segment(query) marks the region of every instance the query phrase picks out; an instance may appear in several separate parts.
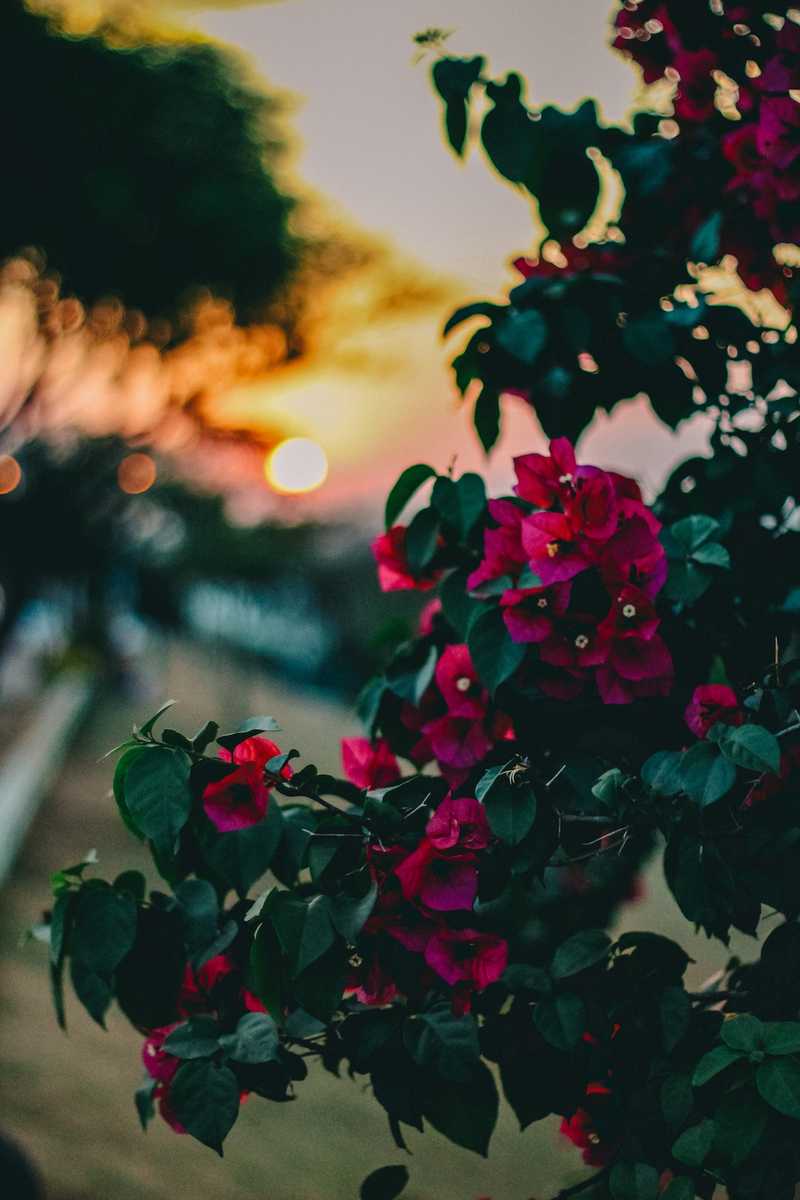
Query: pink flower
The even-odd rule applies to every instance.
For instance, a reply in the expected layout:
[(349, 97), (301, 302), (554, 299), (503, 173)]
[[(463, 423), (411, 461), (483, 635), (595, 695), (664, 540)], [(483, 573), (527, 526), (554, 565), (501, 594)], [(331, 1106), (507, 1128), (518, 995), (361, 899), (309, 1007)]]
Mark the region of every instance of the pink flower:
[(493, 744), (487, 734), (482, 721), (446, 715), (426, 724), (423, 729), (428, 744), (439, 763), (447, 767), (460, 768), (469, 768), (475, 766), (487, 755)]
[(435, 680), (451, 716), (478, 719), (485, 714), (488, 702), (488, 694), (480, 682), (465, 644), (447, 645), (438, 661), (435, 670)]
[(385, 739), (369, 740), (360, 736), (341, 739), (341, 752), (344, 773), (351, 782), (361, 789), (383, 788), (392, 784), (400, 778), (400, 770), (396, 759)]
[(560, 622), (551, 637), (541, 644), (539, 652), (542, 661), (551, 665), (580, 671), (585, 668), (598, 666), (606, 661), (609, 653), (609, 643), (599, 632), (593, 618), (583, 614), (568, 614), (564, 620)]
[(167, 1036), (177, 1027), (177, 1022), (169, 1025), (151, 1030), (142, 1047), (142, 1059), (145, 1070), (155, 1080), (161, 1083), (170, 1083), (180, 1064), (180, 1060), (163, 1049), (163, 1044)]
[(383, 534), (375, 538), (372, 544), (372, 551), (378, 567), (378, 578), (381, 589), (386, 592), (396, 590), (428, 590), (436, 585), (440, 572), (428, 571), (422, 576), (417, 577), (412, 574), (406, 558), (405, 547), (406, 527), (398, 524)]
[(656, 610), (645, 593), (632, 585), (626, 585), (620, 591), (613, 601), (610, 611), (598, 627), (598, 632), (605, 638), (624, 638), (637, 637), (647, 639), (651, 638), (658, 628), (659, 620)]
[(439, 805), (427, 824), (426, 837), (437, 850), (447, 850), (457, 846), (463, 849), (472, 851), (484, 849), (489, 844), (490, 832), (485, 807), (474, 797), (453, 797), (449, 794)]
[(566, 495), (576, 472), (575, 451), (567, 438), (557, 438), (550, 442), (550, 455), (534, 453), (514, 458), (514, 464), (517, 480), (514, 490), (517, 495), (540, 508), (549, 509)]
[(593, 467), (582, 467), (576, 472), (573, 487), (564, 500), (564, 509), (574, 532), (594, 540), (607, 541), (616, 530), (619, 518), (619, 513), (613, 478), (610, 474)]
[(527, 560), (521, 541), (521, 523), (525, 514), (518, 506), (509, 500), (495, 499), (488, 502), (489, 515), (498, 523), (497, 528), (487, 528), (484, 533), (484, 559), (466, 580), (469, 590), (477, 590), (482, 584), (506, 575), (516, 575)]
[(714, 115), (715, 107), (716, 82), (712, 74), (719, 65), (716, 55), (709, 49), (694, 51), (683, 51), (676, 55), (673, 65), (680, 76), (680, 80), (675, 100), (675, 110), (677, 115), (684, 120), (694, 122), (706, 120)]
[[(268, 738), (253, 736), (239, 743), (232, 752), (224, 748), (220, 749), (218, 757), (236, 767), (221, 779), (206, 786), (203, 793), (203, 806), (205, 813), (220, 832), (224, 832), (247, 828), (261, 821), (266, 814), (272, 785), (264, 781), (264, 766), (270, 759), (280, 754), (280, 748)], [(281, 777), (288, 779), (293, 772), (288, 762), (281, 770)]]
[(561, 616), (567, 610), (570, 594), (570, 582), (553, 585), (549, 588), (510, 589), (503, 593), (500, 602), (506, 627), (512, 640), (518, 643), (537, 643), (545, 640), (552, 635), (554, 628), (554, 618)]
[(425, 837), (417, 848), (395, 869), (406, 900), (419, 902), (436, 911), (471, 910), (477, 893), (478, 879), (474, 853), (464, 854), (441, 852)]
[(442, 612), (442, 604), (440, 598), (436, 597), (426, 603), (419, 616), (418, 623), (418, 633), (422, 636), (429, 636), (433, 631), (436, 616)]
[(481, 932), (473, 929), (450, 929), (445, 927), (436, 931), (429, 940), (425, 952), (425, 960), (432, 969), (452, 987), (466, 982), (479, 991), (499, 979), (506, 968), (508, 957), (508, 943), (497, 934)]
[(648, 639), (639, 637), (619, 638), (611, 643), (607, 663), (597, 671), (596, 680), (601, 699), (607, 704), (618, 704), (629, 703), (636, 698), (668, 695), (671, 689), (674, 677), (674, 669), (670, 653), (662, 639), (657, 634)]
[(735, 693), (729, 686), (718, 684), (708, 684), (696, 686), (691, 700), (684, 713), (684, 718), (689, 729), (699, 738), (705, 738), (711, 727), (718, 722), (739, 727), (743, 722), (744, 716)]
[(590, 565), (589, 559), (576, 541), (574, 532), (565, 516), (554, 513), (536, 513), (525, 518), (522, 524), (522, 540), (531, 568), (539, 577), (544, 586), (571, 579)]

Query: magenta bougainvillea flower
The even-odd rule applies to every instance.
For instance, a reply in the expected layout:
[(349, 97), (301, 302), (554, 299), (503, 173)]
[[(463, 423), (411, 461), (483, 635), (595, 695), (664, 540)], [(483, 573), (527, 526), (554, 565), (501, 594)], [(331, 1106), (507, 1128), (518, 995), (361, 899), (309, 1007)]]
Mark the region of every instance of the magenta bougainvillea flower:
[(554, 634), (556, 618), (563, 616), (569, 604), (570, 582), (561, 582), (546, 588), (515, 588), (506, 590), (501, 597), (500, 603), (503, 610), (503, 618), (512, 641), (519, 643), (542, 643)]
[(340, 740), (343, 771), (347, 778), (358, 787), (363, 789), (380, 788), (388, 786), (400, 777), (400, 770), (396, 759), (385, 739), (370, 740), (362, 737), (351, 737)]
[[(256, 735), (239, 743), (232, 752), (224, 748), (220, 748), (218, 758), (233, 765), (234, 769), (219, 780), (206, 785), (203, 794), (203, 807), (206, 814), (220, 832), (225, 832), (247, 828), (261, 821), (266, 814), (272, 786), (264, 780), (264, 767), (269, 760), (281, 753), (280, 748), (269, 739)], [(288, 762), (281, 770), (282, 777), (288, 779), (293, 772)]]
[(430, 937), (425, 952), (425, 960), (436, 973), (450, 985), (468, 984), (472, 989), (481, 990), (500, 978), (507, 964), (508, 956), (508, 945), (505, 939), (496, 934), (470, 928), (460, 929), (441, 927)]
[(718, 722), (735, 726), (741, 725), (744, 719), (744, 715), (735, 692), (729, 686), (720, 684), (707, 684), (696, 687), (684, 714), (687, 726), (699, 738), (705, 738), (711, 727)]

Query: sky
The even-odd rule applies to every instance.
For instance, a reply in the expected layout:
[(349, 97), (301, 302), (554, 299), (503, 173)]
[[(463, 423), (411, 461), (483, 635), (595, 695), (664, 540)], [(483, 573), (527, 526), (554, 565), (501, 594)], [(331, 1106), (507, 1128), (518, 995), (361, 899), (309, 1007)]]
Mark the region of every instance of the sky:
[[(448, 364), (458, 346), (458, 333), (444, 346), (439, 333), (445, 318), (457, 304), (484, 297), (501, 298), (514, 278), (511, 260), (538, 242), (531, 203), (499, 178), (476, 150), (464, 164), (443, 143), (440, 108), (429, 83), (429, 62), (415, 62), (414, 34), (433, 26), (452, 32), (446, 46), (455, 54), (485, 54), (494, 76), (516, 69), (528, 80), (530, 101), (572, 108), (587, 95), (595, 96), (607, 121), (623, 120), (636, 95), (637, 73), (608, 47), (608, 6), (601, 0), (494, 0), (275, 0), (271, 3), (205, 3), (189, 0), (138, 0), (141, 8), (174, 19), (240, 51), (249, 69), (287, 98), (292, 152), (288, 169), (292, 184), (320, 194), (329, 212), (391, 244), (411, 269), (441, 284), (439, 299), (423, 311), (331, 324), (330, 336), (310, 359), (276, 372), (267, 380), (228, 392), (217, 409), (228, 420), (284, 424), (287, 434), (315, 438), (331, 459), (328, 480), (319, 493), (294, 503), (309, 509), (372, 510), (404, 464), (422, 459), (443, 470), (456, 454), (461, 470), (484, 465), (464, 407), (459, 407)], [(686, 435), (679, 442), (636, 404), (596, 423), (586, 436), (584, 458), (622, 469), (637, 468), (654, 488), (669, 464), (687, 453)], [(507, 427), (488, 470), (495, 487), (508, 484), (511, 454), (542, 447), (543, 439), (528, 409), (519, 402), (506, 401)], [(700, 446), (702, 431), (688, 441)]]

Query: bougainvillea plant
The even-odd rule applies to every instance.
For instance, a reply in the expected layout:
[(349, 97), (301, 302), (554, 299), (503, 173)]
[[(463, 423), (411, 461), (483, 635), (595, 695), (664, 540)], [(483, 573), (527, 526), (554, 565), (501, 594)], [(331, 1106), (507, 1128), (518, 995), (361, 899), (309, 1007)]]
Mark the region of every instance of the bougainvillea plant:
[[(374, 551), (383, 589), (417, 589), (426, 599), (417, 634), (401, 646), (359, 700), (366, 736), (342, 742), (344, 779), (322, 774), (281, 739), (273, 718), (255, 718), (224, 735), (213, 721), (190, 737), (148, 719), (119, 749), (113, 789), (123, 822), (148, 847), (164, 888), (151, 892), (137, 870), (103, 882), (83, 862), (56, 874), (49, 932), (53, 995), (63, 1024), (65, 971), (89, 1014), (102, 1024), (113, 1000), (143, 1036), (144, 1081), (135, 1098), (143, 1125), (155, 1114), (219, 1152), (247, 1094), (282, 1102), (300, 1091), (309, 1060), (368, 1081), (399, 1148), (407, 1128), (430, 1126), (459, 1145), (486, 1155), (502, 1094), (524, 1128), (553, 1113), (592, 1171), (561, 1193), (602, 1200), (709, 1200), (720, 1184), (732, 1200), (791, 1200), (800, 1174), (800, 667), (795, 640), (800, 609), (798, 348), (791, 310), (797, 295), (785, 244), (796, 242), (800, 186), (799, 27), (786, 5), (626, 0), (613, 35), (651, 79), (671, 82), (673, 110), (641, 111), (629, 130), (601, 126), (591, 102), (570, 113), (525, 107), (520, 78), (491, 81), (482, 60), (445, 57), (434, 33), (420, 38), (437, 49), (433, 72), (453, 150), (463, 153), (471, 136), (470, 98), (481, 88), (487, 101), (479, 138), (496, 170), (535, 199), (547, 240), (540, 258), (518, 260), (522, 280), (504, 305), (473, 302), (449, 321), (482, 320), (454, 365), (459, 386), (477, 397), (475, 424), (487, 449), (497, 436), (501, 396), (528, 401), (551, 440), (546, 451), (516, 456), (513, 494), (487, 500), (481, 477), (412, 465), (393, 486)], [(711, 427), (709, 456), (682, 463), (652, 505), (633, 479), (585, 462), (572, 444), (596, 411), (641, 393), (670, 427), (702, 410)], [(654, 847), (686, 922), (727, 943), (732, 928), (754, 936), (753, 961), (733, 959), (709, 987), (686, 989), (687, 952), (654, 929), (612, 939), (605, 931)], [(387, 1165), (364, 1182), (363, 1197), (390, 1200), (405, 1188), (406, 1168)], [(597, 231), (600, 171), (619, 173), (622, 197), (616, 218)], [(704, 265), (732, 280), (736, 264), (743, 289), (769, 288), (740, 304), (723, 303)]]

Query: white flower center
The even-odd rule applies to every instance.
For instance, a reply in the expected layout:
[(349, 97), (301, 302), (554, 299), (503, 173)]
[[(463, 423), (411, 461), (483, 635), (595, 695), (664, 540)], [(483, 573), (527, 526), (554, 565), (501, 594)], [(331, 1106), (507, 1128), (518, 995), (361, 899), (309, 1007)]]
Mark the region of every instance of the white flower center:
[(567, 485), (573, 483), (573, 477), (571, 473), (565, 473), (559, 477), (558, 482), (562, 485)]
[(545, 609), (548, 605), (548, 600), (544, 597), (542, 597), (537, 600), (537, 606), (541, 609)]
[(636, 616), (637, 610), (635, 606), (631, 603), (628, 603), (623, 606), (622, 613), (624, 617), (629, 619)]
[(464, 693), (470, 689), (472, 680), (469, 677), (463, 676), (456, 679), (455, 686), (458, 691)]
[(589, 638), (584, 634), (579, 634), (574, 641), (575, 646), (580, 650), (585, 649), (589, 644)]
[(546, 550), (547, 554), (550, 558), (554, 558), (559, 552), (559, 541), (552, 541), (546, 544)]

